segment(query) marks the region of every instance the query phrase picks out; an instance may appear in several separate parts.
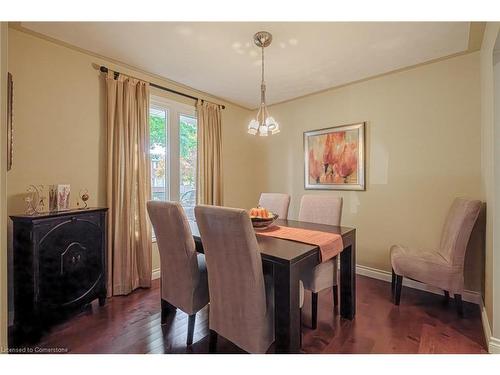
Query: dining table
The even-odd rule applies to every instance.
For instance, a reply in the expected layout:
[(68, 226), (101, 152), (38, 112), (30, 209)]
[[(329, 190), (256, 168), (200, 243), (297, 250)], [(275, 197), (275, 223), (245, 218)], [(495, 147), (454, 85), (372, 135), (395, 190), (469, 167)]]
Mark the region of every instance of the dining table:
[[(260, 250), (264, 274), (271, 276), (274, 282), (275, 348), (276, 353), (300, 353), (301, 333), (300, 289), (299, 282), (303, 273), (311, 270), (321, 262), (319, 246), (267, 236), (259, 235), (259, 230), (255, 229), (256, 236)], [(343, 248), (339, 255), (340, 259), (340, 312), (341, 318), (350, 320), (354, 319), (356, 310), (356, 288), (355, 269), (356, 265), (355, 256), (356, 241), (355, 240), (356, 232), (355, 228), (336, 226), (291, 220), (278, 219), (274, 224), (284, 227), (291, 227), (338, 234), (342, 236)], [(197, 251), (203, 253), (203, 244), (195, 221), (190, 221), (190, 225)]]

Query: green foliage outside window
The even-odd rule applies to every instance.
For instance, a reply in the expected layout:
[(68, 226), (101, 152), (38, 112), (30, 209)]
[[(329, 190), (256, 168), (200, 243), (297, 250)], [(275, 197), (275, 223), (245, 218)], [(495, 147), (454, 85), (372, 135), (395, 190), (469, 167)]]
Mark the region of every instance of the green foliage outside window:
[[(180, 165), (180, 170), (181, 184), (187, 186), (195, 187), (196, 169), (197, 143), (197, 128), (195, 124), (191, 124), (181, 120), (179, 125)], [(150, 123), (150, 145), (152, 149), (156, 145), (160, 146), (166, 149), (166, 125), (165, 118), (160, 116), (150, 115), (149, 121)], [(165, 163), (160, 161), (157, 165), (156, 176), (161, 177), (165, 175)]]
[(156, 116), (150, 116), (150, 143), (152, 147), (156, 144), (166, 147), (166, 138), (165, 131), (166, 126), (164, 117)]
[(197, 141), (197, 129), (196, 125), (180, 121), (179, 135), (180, 137), (180, 170), (181, 184), (195, 188), (196, 174)]

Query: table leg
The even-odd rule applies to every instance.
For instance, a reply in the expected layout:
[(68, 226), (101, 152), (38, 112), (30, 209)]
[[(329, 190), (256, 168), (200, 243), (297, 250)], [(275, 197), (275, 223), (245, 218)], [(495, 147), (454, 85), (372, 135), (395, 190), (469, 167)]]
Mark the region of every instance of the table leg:
[(299, 288), (299, 271), (295, 264), (274, 264), (273, 270), (274, 276), (275, 310), (275, 341), (276, 353), (300, 353), (300, 343), (301, 329), (300, 325)]
[(356, 310), (356, 276), (355, 269), (356, 265), (355, 256), (355, 244), (354, 242), (344, 249), (340, 254), (340, 292), (341, 296), (340, 307), (341, 317), (347, 319), (351, 320), (354, 318)]

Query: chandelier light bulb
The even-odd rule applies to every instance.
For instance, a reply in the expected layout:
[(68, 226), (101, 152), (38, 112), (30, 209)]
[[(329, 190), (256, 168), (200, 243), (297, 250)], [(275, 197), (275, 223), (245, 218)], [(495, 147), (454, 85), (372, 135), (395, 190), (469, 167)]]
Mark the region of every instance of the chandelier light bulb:
[(248, 133), (252, 135), (256, 135), (259, 128), (259, 123), (256, 119), (252, 119), (249, 124), (248, 127)]
[(276, 128), (276, 122), (273, 117), (267, 117), (265, 121), (266, 125), (270, 131), (271, 131)]
[(259, 135), (262, 136), (268, 136), (268, 127), (264, 125), (261, 125), (259, 129)]

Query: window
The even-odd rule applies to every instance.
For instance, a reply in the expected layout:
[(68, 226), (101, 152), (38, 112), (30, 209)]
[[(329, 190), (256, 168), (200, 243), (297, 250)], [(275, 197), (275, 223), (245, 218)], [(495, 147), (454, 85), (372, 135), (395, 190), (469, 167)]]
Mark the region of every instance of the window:
[(160, 108), (151, 107), (149, 120), (150, 124), (150, 150), (151, 172), (152, 200), (167, 200), (169, 196), (168, 192), (167, 167), (167, 133), (168, 111)]
[(182, 204), (189, 219), (194, 221), (194, 207), (196, 203), (197, 140), (197, 121), (194, 107), (171, 101), (152, 95), (149, 115), (150, 135), (151, 182), (152, 200), (163, 200), (178, 201)]
[(197, 119), (191, 116), (180, 115), (179, 120), (179, 135), (180, 151), (179, 155), (180, 173), (179, 179), (180, 185), (180, 202), (184, 207), (189, 219), (194, 219), (194, 207), (196, 203), (196, 182), (197, 160)]

